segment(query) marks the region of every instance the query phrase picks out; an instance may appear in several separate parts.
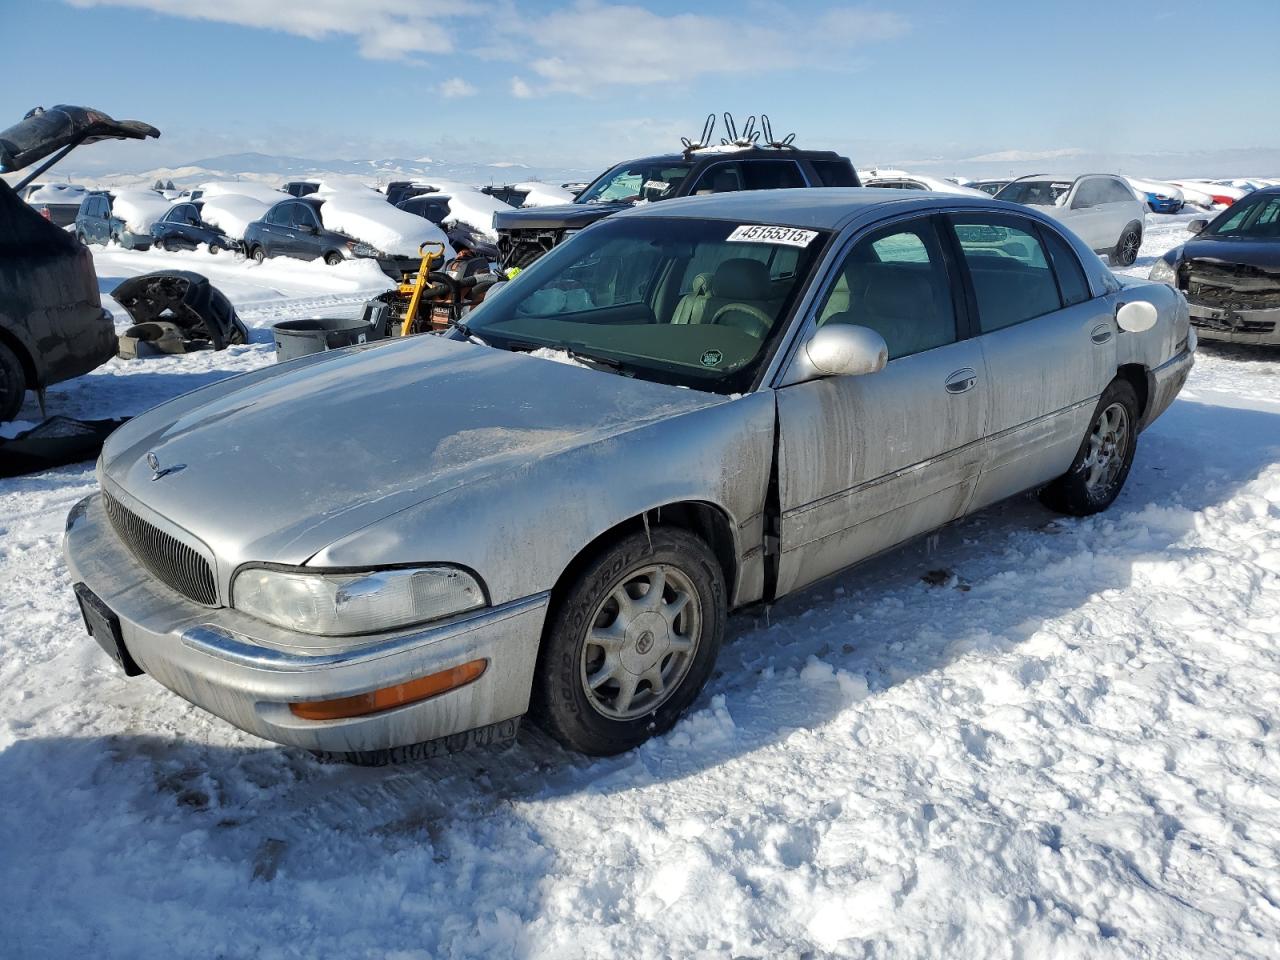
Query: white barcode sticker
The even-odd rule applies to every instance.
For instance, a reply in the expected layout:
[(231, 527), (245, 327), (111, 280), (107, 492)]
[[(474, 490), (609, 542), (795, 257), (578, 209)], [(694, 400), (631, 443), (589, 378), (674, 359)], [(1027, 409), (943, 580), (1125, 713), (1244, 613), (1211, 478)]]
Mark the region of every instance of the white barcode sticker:
[(817, 231), (781, 226), (757, 225), (742, 225), (735, 228), (727, 238), (727, 242), (764, 243), (788, 245), (803, 248), (808, 246), (818, 235)]

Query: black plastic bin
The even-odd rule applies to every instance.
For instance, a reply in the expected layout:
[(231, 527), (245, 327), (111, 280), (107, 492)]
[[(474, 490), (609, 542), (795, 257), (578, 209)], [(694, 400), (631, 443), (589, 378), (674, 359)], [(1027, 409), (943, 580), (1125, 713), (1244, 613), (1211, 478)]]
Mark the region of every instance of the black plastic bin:
[(354, 345), (381, 338), (384, 332), (371, 326), (367, 319), (359, 318), (313, 318), (280, 322), (272, 326), (278, 363), (312, 354)]

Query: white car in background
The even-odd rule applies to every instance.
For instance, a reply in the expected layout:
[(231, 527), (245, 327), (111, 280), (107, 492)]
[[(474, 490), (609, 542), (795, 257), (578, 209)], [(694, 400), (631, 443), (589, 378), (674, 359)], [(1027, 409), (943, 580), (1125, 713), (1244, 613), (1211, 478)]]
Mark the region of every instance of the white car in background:
[(996, 198), (1035, 207), (1067, 226), (1095, 252), (1108, 255), (1113, 264), (1128, 266), (1134, 262), (1141, 245), (1147, 204), (1139, 201), (1127, 181), (1118, 176), (1109, 174), (1090, 174), (1074, 178), (1033, 175), (1014, 180), (996, 194)]
[(899, 170), (874, 169), (858, 172), (859, 181), (865, 187), (907, 189), (912, 190), (929, 191), (976, 197), (983, 197), (988, 195), (950, 180), (914, 174)]

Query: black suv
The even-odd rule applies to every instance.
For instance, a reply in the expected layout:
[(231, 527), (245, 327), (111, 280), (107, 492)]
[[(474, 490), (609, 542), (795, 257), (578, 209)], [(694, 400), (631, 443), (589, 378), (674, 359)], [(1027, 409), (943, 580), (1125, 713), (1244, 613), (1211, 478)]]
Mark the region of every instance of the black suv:
[(638, 201), (659, 201), (679, 197), (745, 190), (816, 187), (856, 187), (861, 185), (850, 160), (834, 152), (802, 150), (788, 145), (730, 145), (716, 147), (692, 148), (680, 153), (636, 159), (613, 167), (587, 186), (571, 204), (498, 212), (493, 219), (503, 268), (528, 266), (573, 233)]

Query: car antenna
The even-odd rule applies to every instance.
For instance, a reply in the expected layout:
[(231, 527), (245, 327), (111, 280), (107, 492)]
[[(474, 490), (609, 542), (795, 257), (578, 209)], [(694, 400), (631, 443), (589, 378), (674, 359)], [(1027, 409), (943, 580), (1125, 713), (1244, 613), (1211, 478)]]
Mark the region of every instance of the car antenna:
[(694, 151), (705, 148), (711, 145), (711, 138), (714, 131), (716, 119), (714, 112), (709, 114), (705, 122), (701, 137), (698, 142), (692, 142), (686, 137), (681, 137), (681, 142), (683, 146), (686, 157)]
[(783, 140), (779, 141), (774, 138), (769, 117), (765, 114), (761, 114), (761, 124), (764, 135), (766, 146), (777, 149), (796, 149), (793, 145), (795, 138), (795, 133), (788, 134)]

